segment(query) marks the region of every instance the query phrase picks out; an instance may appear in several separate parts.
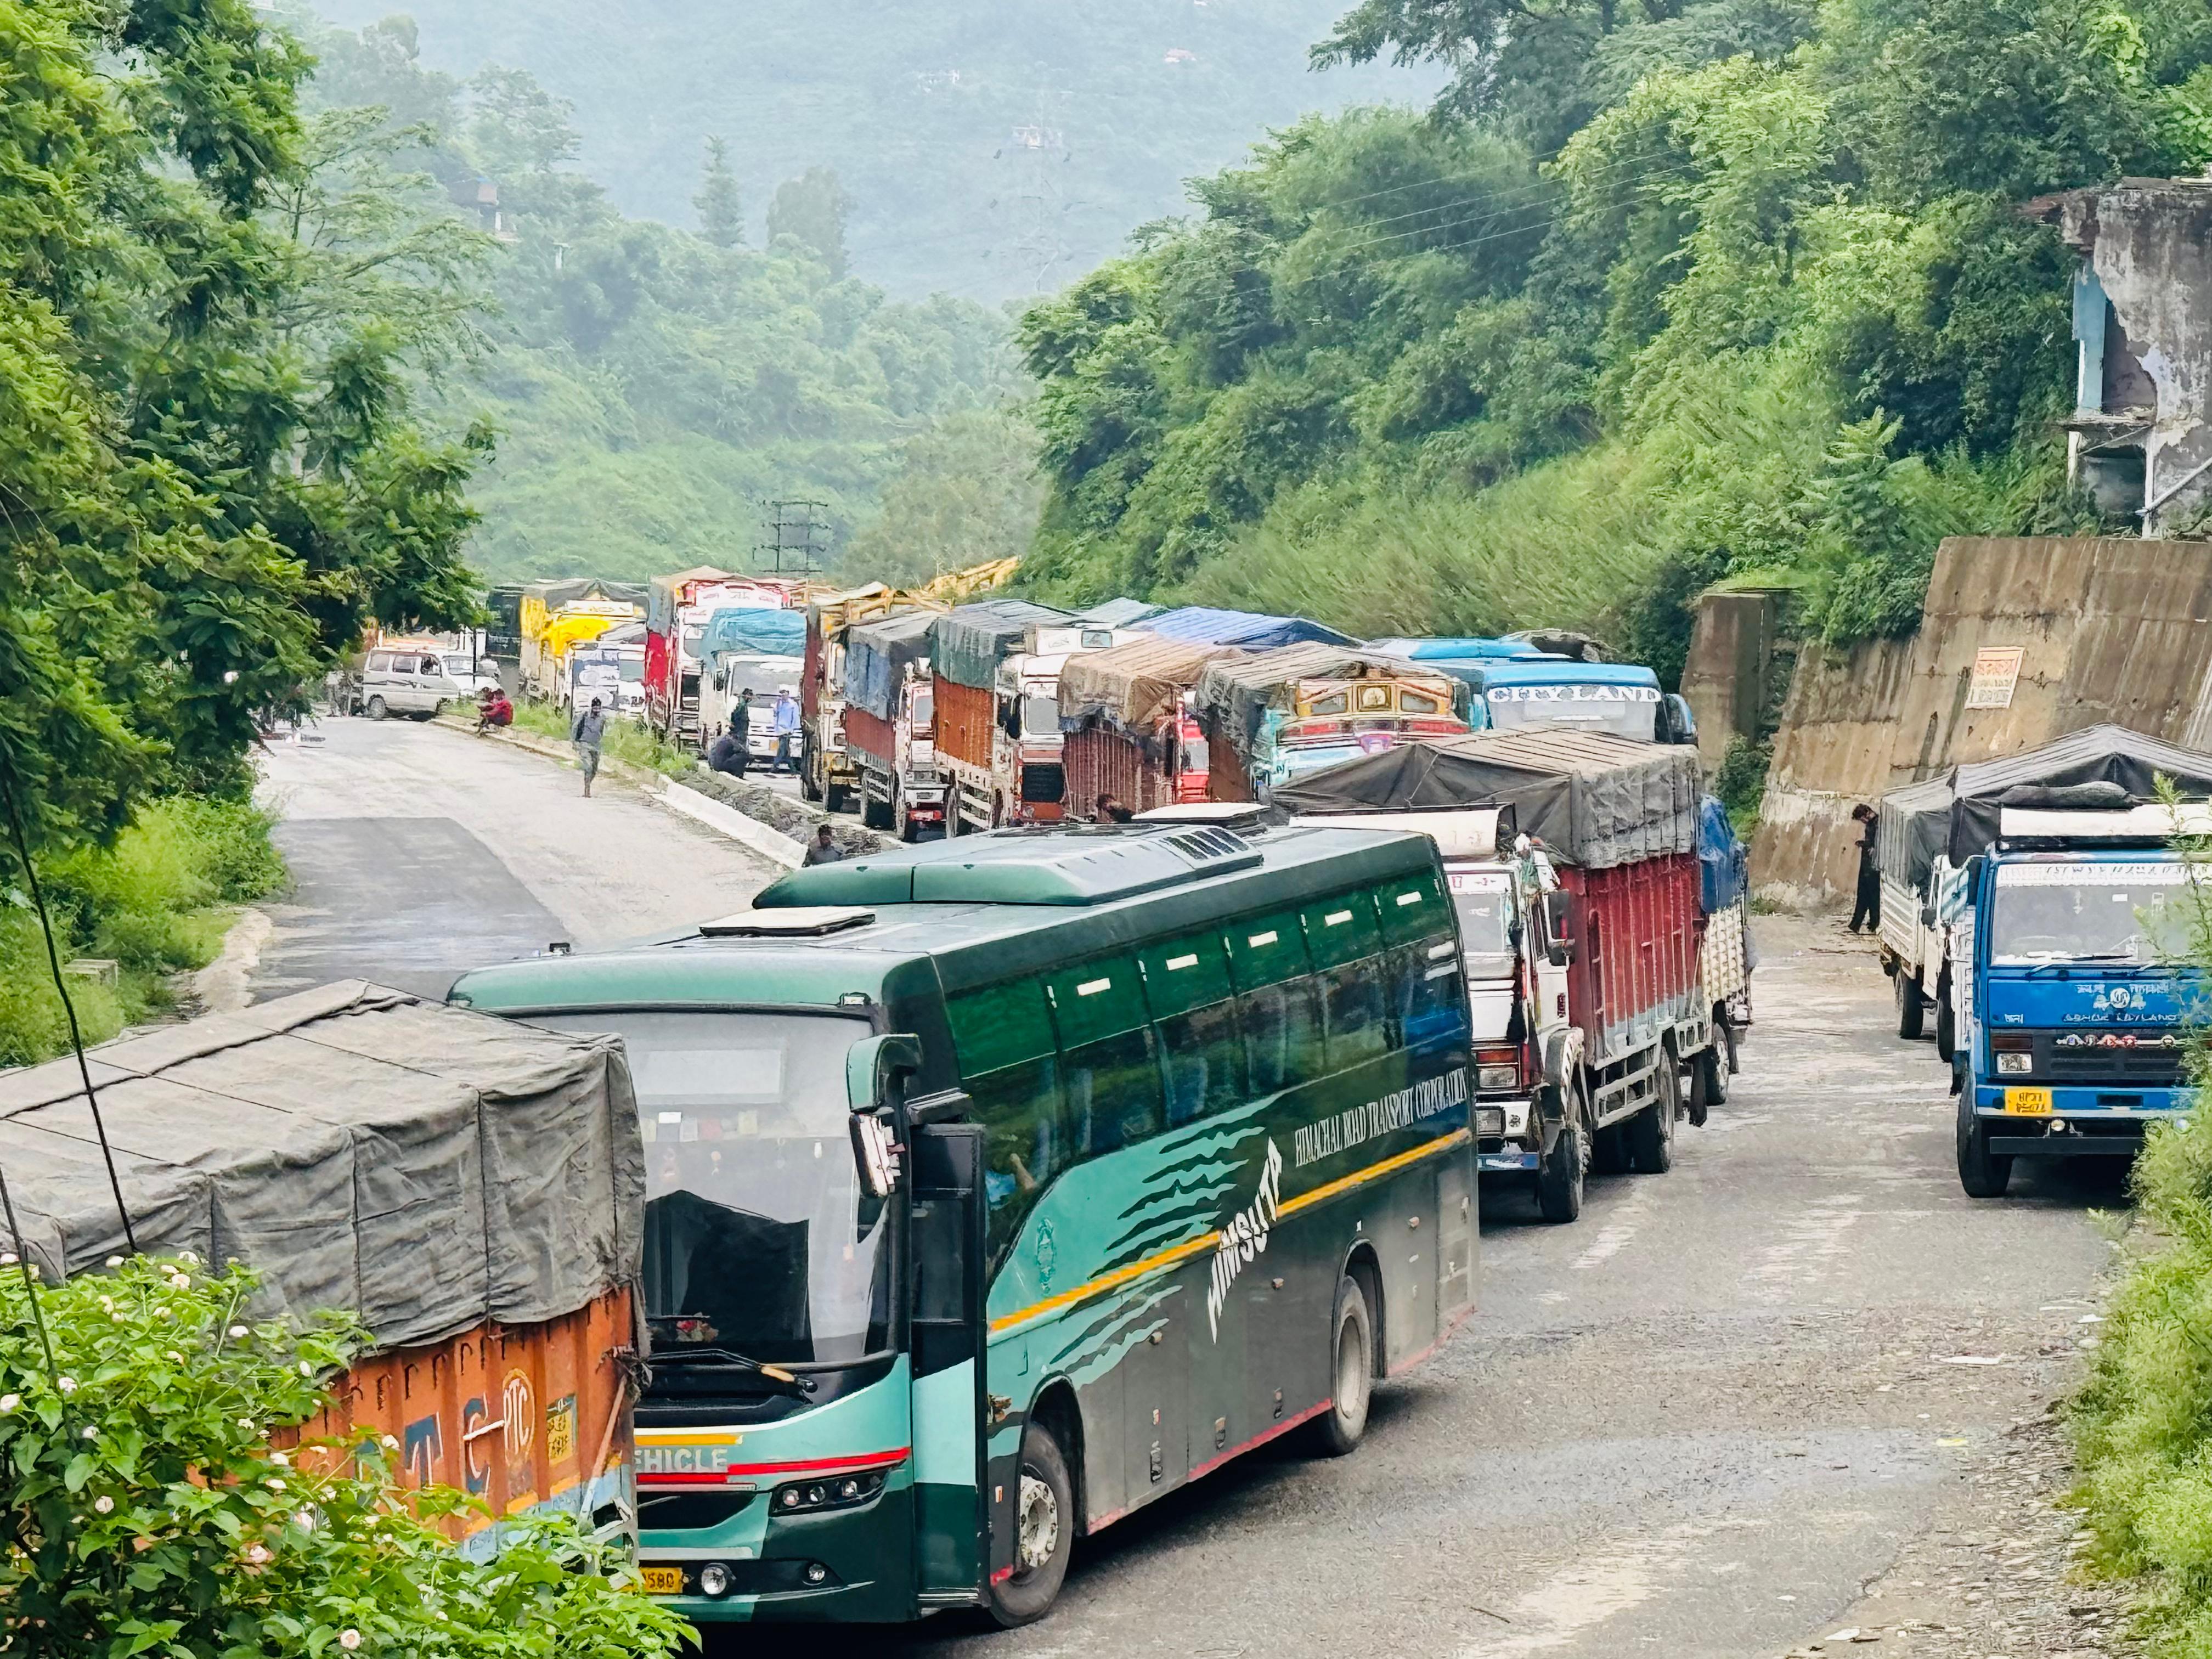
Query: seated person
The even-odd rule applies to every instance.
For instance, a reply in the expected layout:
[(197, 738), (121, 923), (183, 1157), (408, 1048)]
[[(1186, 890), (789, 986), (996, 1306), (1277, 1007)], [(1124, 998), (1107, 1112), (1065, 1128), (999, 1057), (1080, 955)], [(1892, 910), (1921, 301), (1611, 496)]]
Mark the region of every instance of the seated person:
[(746, 773), (747, 756), (743, 740), (726, 730), (714, 740), (708, 750), (707, 758), (710, 770), (743, 778)]

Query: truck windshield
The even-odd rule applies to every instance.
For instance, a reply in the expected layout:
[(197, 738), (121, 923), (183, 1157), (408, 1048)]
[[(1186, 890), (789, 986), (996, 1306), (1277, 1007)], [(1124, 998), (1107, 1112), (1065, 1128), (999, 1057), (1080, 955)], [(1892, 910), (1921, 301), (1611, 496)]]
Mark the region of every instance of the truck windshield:
[(1058, 696), (1026, 692), (1022, 698), (1022, 724), (1024, 735), (1030, 737), (1058, 737), (1060, 733)]
[(1643, 742), (1655, 741), (1661, 693), (1647, 686), (1565, 684), (1491, 686), (1484, 692), (1484, 704), (1490, 726), (1503, 730), (1562, 726), (1597, 731)]
[(541, 1016), (534, 1023), (565, 1031), (616, 1034), (624, 1038), (646, 1145), (645, 1292), (656, 1346), (675, 1354), (686, 1344), (711, 1345), (769, 1363), (831, 1362), (857, 1358), (890, 1346), (885, 1206), (860, 1188), (849, 1140), (843, 1056), (869, 1030), (864, 1022), (832, 1016), (647, 1011)]
[(912, 734), (918, 737), (930, 735), (933, 723), (933, 688), (917, 685), (911, 693), (909, 698), (910, 728)]
[(2179, 861), (2040, 862), (2000, 866), (1995, 874), (1996, 890), (1990, 958), (1995, 965), (2018, 965), (2082, 959), (2153, 965), (2176, 962), (2188, 951), (2187, 867)]
[(1460, 925), (1464, 953), (1473, 965), (1480, 961), (1480, 971), (1470, 965), (1471, 977), (1507, 977), (1511, 974), (1512, 945), (1509, 931), (1511, 920), (1510, 879), (1504, 871), (1494, 869), (1474, 870), (1450, 869), (1446, 873)]

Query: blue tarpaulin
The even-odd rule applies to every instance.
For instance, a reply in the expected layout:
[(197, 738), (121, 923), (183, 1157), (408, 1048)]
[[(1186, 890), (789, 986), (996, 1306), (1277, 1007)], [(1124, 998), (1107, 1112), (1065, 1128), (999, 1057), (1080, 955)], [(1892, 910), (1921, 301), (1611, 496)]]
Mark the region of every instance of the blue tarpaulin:
[(1306, 641), (1354, 647), (1359, 643), (1349, 635), (1309, 619), (1200, 607), (1186, 607), (1167, 611), (1140, 623), (1142, 629), (1164, 638), (1188, 643), (1233, 645), (1250, 651), (1261, 651)]
[(726, 607), (711, 613), (697, 652), (702, 663), (709, 663), (719, 653), (803, 656), (805, 649), (806, 627), (805, 613), (798, 610), (769, 607)]
[(1510, 660), (1540, 659), (1549, 655), (1526, 641), (1482, 637), (1395, 637), (1367, 641), (1367, 650), (1418, 661)]
[(1747, 890), (1747, 853), (1735, 834), (1723, 804), (1716, 797), (1705, 794), (1701, 799), (1698, 851), (1700, 875), (1701, 909), (1710, 915), (1740, 902)]

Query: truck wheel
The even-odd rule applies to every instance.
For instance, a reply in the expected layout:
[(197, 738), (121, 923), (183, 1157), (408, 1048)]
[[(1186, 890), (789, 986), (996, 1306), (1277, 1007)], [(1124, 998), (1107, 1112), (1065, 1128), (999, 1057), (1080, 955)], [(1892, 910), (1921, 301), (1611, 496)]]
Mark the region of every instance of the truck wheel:
[(911, 814), (902, 799), (894, 801), (889, 813), (898, 838), (902, 842), (913, 843), (918, 839), (920, 826)]
[(1953, 1060), (1956, 1050), (1955, 1016), (1948, 981), (1939, 980), (1936, 1005), (1935, 1038), (1939, 1057), (1948, 1064)]
[(1692, 1089), (1688, 1109), (1689, 1120), (1694, 1127), (1705, 1127), (1713, 1106), (1725, 1103), (1728, 1097), (1728, 1064), (1717, 1042), (1697, 1057), (1693, 1068)]
[(1050, 1427), (1032, 1419), (1024, 1430), (1020, 1452), (1012, 1570), (1009, 1577), (989, 1586), (988, 1613), (997, 1625), (1010, 1628), (1036, 1621), (1049, 1611), (1063, 1583), (1070, 1557), (1077, 1521), (1072, 1484), (1064, 1452)]
[(888, 800), (878, 801), (872, 798), (865, 784), (859, 786), (861, 819), (866, 827), (880, 831), (890, 830), (891, 823), (891, 808)]
[(1340, 1279), (1331, 1326), (1330, 1373), (1333, 1403), (1311, 1425), (1310, 1445), (1317, 1455), (1339, 1457), (1355, 1450), (1364, 1435), (1371, 1395), (1374, 1345), (1370, 1317), (1364, 1292), (1356, 1279), (1347, 1274)]
[(1918, 974), (1909, 975), (1900, 969), (1893, 977), (1898, 1017), (1898, 1035), (1902, 1040), (1915, 1041), (1921, 1037), (1923, 1027), (1924, 1006)]
[(1568, 1117), (1549, 1150), (1540, 1157), (1535, 1182), (1540, 1211), (1545, 1220), (1557, 1224), (1572, 1223), (1578, 1218), (1583, 1198), (1587, 1160), (1586, 1121), (1578, 1091), (1569, 1096)]
[(374, 720), (382, 720), (387, 718), (389, 711), (384, 698), (380, 696), (372, 696), (368, 701), (366, 710), (368, 718)]
[(1960, 1091), (1956, 1132), (1958, 1170), (1962, 1188), (1968, 1196), (1982, 1199), (2002, 1197), (2007, 1191), (2014, 1160), (2012, 1154), (1996, 1155), (1989, 1151), (1990, 1127), (1976, 1116), (1971, 1089)]
[(1627, 1143), (1634, 1166), (1640, 1173), (1663, 1174), (1671, 1170), (1676, 1124), (1682, 1102), (1679, 1063), (1671, 1051), (1662, 1048), (1655, 1080), (1655, 1099), (1626, 1125)]

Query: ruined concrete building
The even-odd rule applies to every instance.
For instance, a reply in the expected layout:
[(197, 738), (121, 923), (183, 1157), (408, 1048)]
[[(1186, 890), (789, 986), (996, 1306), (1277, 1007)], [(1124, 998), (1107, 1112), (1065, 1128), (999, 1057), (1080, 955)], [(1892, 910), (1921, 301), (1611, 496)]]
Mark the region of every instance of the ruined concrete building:
[(2212, 497), (2212, 424), (2208, 424), (2208, 380), (2212, 380), (2212, 178), (2185, 179), (2122, 179), (2117, 185), (2066, 191), (2026, 204), (2030, 216), (2057, 225), (2063, 240), (2082, 257), (2074, 287), (2073, 331), (2078, 349), (2077, 409), (2068, 422), (2069, 477), (2089, 488), (2106, 511), (2134, 514), (2147, 538), (2199, 530)]

